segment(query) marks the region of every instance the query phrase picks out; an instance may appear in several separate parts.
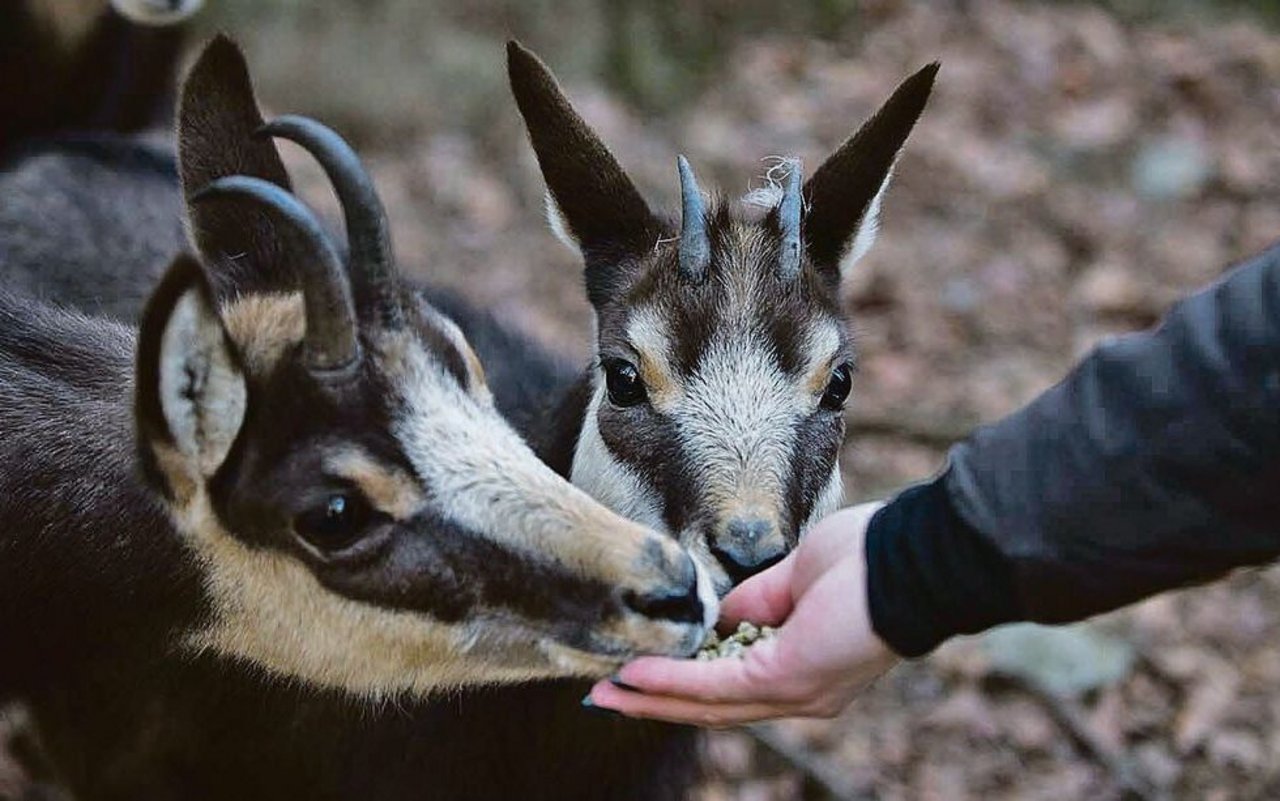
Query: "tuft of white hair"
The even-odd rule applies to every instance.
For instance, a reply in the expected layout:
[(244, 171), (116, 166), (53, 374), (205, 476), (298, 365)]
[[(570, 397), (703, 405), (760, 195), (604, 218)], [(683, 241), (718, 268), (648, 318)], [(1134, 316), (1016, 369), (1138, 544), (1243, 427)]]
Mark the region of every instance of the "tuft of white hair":
[(755, 207), (766, 212), (776, 207), (781, 203), (784, 193), (783, 183), (792, 170), (800, 168), (802, 162), (798, 157), (770, 156), (761, 160), (769, 165), (760, 179), (764, 182), (763, 186), (750, 189), (740, 200), (743, 204)]
[[(852, 267), (871, 249), (879, 232), (882, 201), (893, 176), (894, 165), (886, 173), (884, 181), (864, 212), (840, 259), (839, 268), (842, 276), (847, 276)], [(769, 165), (761, 179), (765, 185), (749, 190), (741, 199), (742, 203), (769, 212), (781, 203), (784, 193), (783, 184), (792, 169), (799, 168), (801, 162), (797, 157), (771, 156), (763, 160)]]

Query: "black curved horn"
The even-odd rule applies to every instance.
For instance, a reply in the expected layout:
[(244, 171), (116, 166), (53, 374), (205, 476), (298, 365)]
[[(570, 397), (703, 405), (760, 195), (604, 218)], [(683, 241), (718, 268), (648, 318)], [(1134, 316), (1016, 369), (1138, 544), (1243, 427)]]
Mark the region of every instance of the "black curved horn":
[(359, 360), (359, 349), (356, 319), (349, 281), (340, 255), (314, 214), (299, 200), (274, 183), (255, 177), (236, 175), (213, 180), (190, 197), (194, 204), (222, 198), (247, 197), (265, 206), (294, 228), (300, 242), (309, 252), (302, 262), (306, 328), (304, 347), (305, 364), (313, 373), (330, 374), (352, 368)]
[(803, 201), (802, 194), (802, 172), (800, 162), (794, 161), (787, 177), (783, 197), (778, 207), (778, 221), (781, 241), (779, 257), (779, 277), (785, 281), (793, 279), (799, 275), (802, 266), (801, 227)]
[(360, 306), (378, 309), (384, 324), (397, 325), (403, 317), (395, 285), (396, 277), (387, 214), (373, 182), (353, 148), (336, 132), (318, 121), (300, 115), (285, 115), (268, 122), (257, 131), (259, 135), (283, 138), (300, 145), (317, 160), (333, 185), (343, 210), (350, 252), (351, 277)]
[(705, 277), (711, 254), (705, 209), (702, 197), (692, 170), (686, 158), (682, 154), (678, 159), (682, 201), (682, 225), (679, 243), (679, 265), (680, 275), (687, 280), (700, 281)]

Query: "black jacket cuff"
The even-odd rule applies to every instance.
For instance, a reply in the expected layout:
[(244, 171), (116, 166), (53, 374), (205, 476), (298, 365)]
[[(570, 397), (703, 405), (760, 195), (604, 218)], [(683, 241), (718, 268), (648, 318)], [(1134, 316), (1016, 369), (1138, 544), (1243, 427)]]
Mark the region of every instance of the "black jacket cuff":
[(953, 635), (980, 632), (996, 625), (1022, 618), (1009, 564), (986, 539), (957, 514), (948, 495), (945, 473), (934, 481), (907, 489), (878, 511), (870, 521), (866, 535), (867, 587), (870, 616), (874, 630), (899, 656), (910, 657), (924, 656)]

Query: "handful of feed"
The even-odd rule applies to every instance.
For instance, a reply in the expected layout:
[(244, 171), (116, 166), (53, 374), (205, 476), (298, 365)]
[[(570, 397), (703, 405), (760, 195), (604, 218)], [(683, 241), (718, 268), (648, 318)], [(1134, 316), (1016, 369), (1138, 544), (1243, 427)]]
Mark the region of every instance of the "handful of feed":
[(776, 629), (769, 625), (757, 626), (747, 621), (741, 621), (734, 633), (722, 638), (712, 629), (695, 657), (700, 662), (729, 657), (741, 657), (748, 648), (757, 642), (773, 637)]

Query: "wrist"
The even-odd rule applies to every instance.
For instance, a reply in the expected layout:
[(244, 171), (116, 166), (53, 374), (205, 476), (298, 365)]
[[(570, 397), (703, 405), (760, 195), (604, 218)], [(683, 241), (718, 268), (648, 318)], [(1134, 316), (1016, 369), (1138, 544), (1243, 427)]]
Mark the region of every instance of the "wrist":
[(945, 474), (931, 482), (909, 488), (878, 510), (868, 522), (865, 544), (867, 605), (873, 631), (894, 653), (910, 658), (925, 655), (951, 636), (976, 632), (1019, 618), (1019, 606), (1009, 565), (984, 537), (959, 516), (949, 499)]

